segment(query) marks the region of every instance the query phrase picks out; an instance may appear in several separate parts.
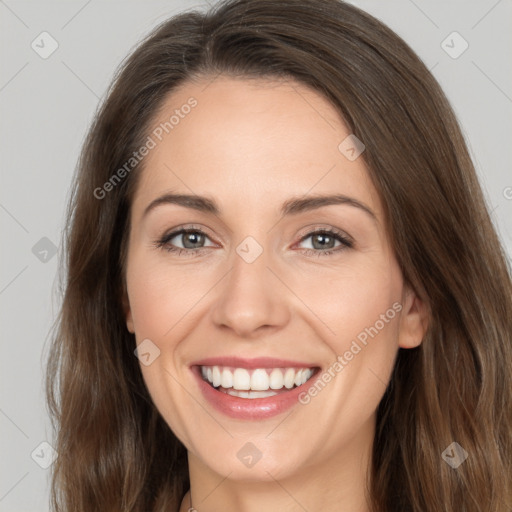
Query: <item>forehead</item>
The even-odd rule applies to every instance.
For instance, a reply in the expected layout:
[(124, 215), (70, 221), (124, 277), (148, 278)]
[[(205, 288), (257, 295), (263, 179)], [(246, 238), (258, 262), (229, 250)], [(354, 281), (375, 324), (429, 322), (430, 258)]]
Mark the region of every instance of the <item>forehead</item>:
[(378, 214), (380, 209), (377, 195), (361, 157), (351, 162), (338, 147), (350, 134), (335, 108), (323, 96), (304, 85), (291, 81), (264, 79), (246, 79), (221, 76), (187, 82), (169, 94), (153, 121), (149, 134), (155, 144), (144, 161), (142, 175), (135, 196), (133, 208), (140, 210), (157, 195), (168, 191), (216, 196), (218, 203), (238, 215), (242, 211), (263, 212), (268, 209), (275, 211), (288, 197), (309, 194), (340, 193), (356, 197), (367, 204)]

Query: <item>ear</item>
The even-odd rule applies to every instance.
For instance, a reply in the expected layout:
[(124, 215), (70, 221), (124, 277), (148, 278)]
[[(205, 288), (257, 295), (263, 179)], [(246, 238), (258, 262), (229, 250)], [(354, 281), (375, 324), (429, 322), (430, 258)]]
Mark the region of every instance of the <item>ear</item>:
[(128, 331), (133, 334), (135, 332), (134, 327), (133, 318), (129, 301), (126, 285), (126, 283), (123, 283), (121, 297), (122, 307), (125, 320)]
[(399, 333), (398, 340), (399, 347), (405, 349), (418, 347), (421, 343), (427, 330), (429, 322), (429, 309), (426, 302), (420, 298), (410, 286), (405, 285), (402, 300), (403, 307), (401, 312)]

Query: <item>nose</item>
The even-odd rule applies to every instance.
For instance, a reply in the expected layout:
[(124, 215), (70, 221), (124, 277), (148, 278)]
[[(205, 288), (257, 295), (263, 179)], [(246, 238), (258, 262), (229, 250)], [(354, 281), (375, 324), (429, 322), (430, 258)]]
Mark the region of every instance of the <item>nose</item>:
[(253, 339), (263, 334), (267, 335), (284, 327), (290, 319), (290, 305), (287, 299), (288, 290), (277, 277), (274, 269), (269, 268), (270, 261), (265, 250), (261, 255), (254, 261), (249, 263), (237, 254), (234, 255), (232, 268), (217, 288), (218, 295), (213, 306), (212, 319), (217, 327), (230, 330), (239, 337)]

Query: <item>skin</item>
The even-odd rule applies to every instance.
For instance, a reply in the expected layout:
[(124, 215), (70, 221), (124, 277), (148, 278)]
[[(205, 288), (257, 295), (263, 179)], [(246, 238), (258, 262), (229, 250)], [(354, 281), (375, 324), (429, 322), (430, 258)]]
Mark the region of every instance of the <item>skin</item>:
[[(376, 410), (389, 381), (398, 349), (419, 346), (427, 327), (425, 303), (405, 284), (386, 233), (382, 205), (361, 157), (350, 162), (337, 148), (350, 133), (331, 104), (316, 92), (295, 82), (220, 77), (187, 82), (169, 95), (154, 124), (165, 121), (193, 95), (199, 104), (144, 158), (144, 169), (133, 200), (126, 272), (127, 292), (124, 303), (127, 327), (139, 343), (148, 338), (159, 347), (160, 355), (149, 366), (141, 365), (142, 374), (156, 407), (188, 451), (193, 507), (200, 512), (281, 510), (368, 511), (364, 487), (375, 430)], [(193, 362), (206, 357), (235, 355), (250, 358), (264, 356), (298, 360), (326, 370), (365, 328), (371, 326), (398, 301), (403, 309), (306, 405), (298, 404), (283, 414), (259, 422), (229, 418), (211, 407), (202, 395), (189, 367)], [(361, 209), (348, 205), (331, 205), (294, 215), (280, 216), (279, 209), (288, 198), (334, 193), (344, 194), (361, 202), (374, 212), (375, 219)], [(181, 256), (154, 245), (163, 235), (190, 223), (206, 232), (202, 253)], [(221, 211), (218, 216), (173, 204), (162, 204), (143, 217), (144, 208), (160, 195), (168, 192), (205, 195), (215, 199)], [(352, 237), (355, 246), (328, 255), (316, 254), (334, 247), (312, 246), (319, 236), (305, 236), (320, 228), (334, 228)], [(247, 263), (235, 250), (248, 235), (254, 238), (264, 251), (253, 263)], [(263, 455), (251, 469), (240, 462), (236, 453), (250, 440)], [(179, 248), (198, 241), (179, 234), (171, 242)], [(179, 511), (188, 511), (190, 496), (188, 492)]]

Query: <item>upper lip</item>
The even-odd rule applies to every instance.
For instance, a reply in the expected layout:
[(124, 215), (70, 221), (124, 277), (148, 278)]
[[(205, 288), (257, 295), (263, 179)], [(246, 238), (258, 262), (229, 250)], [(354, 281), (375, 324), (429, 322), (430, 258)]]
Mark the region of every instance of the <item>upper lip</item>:
[(251, 369), (266, 368), (314, 368), (318, 366), (309, 362), (305, 362), (297, 361), (266, 357), (251, 358), (251, 359), (232, 356), (228, 356), (224, 357), (213, 357), (200, 360), (193, 362), (191, 366), (219, 366), (241, 368)]

